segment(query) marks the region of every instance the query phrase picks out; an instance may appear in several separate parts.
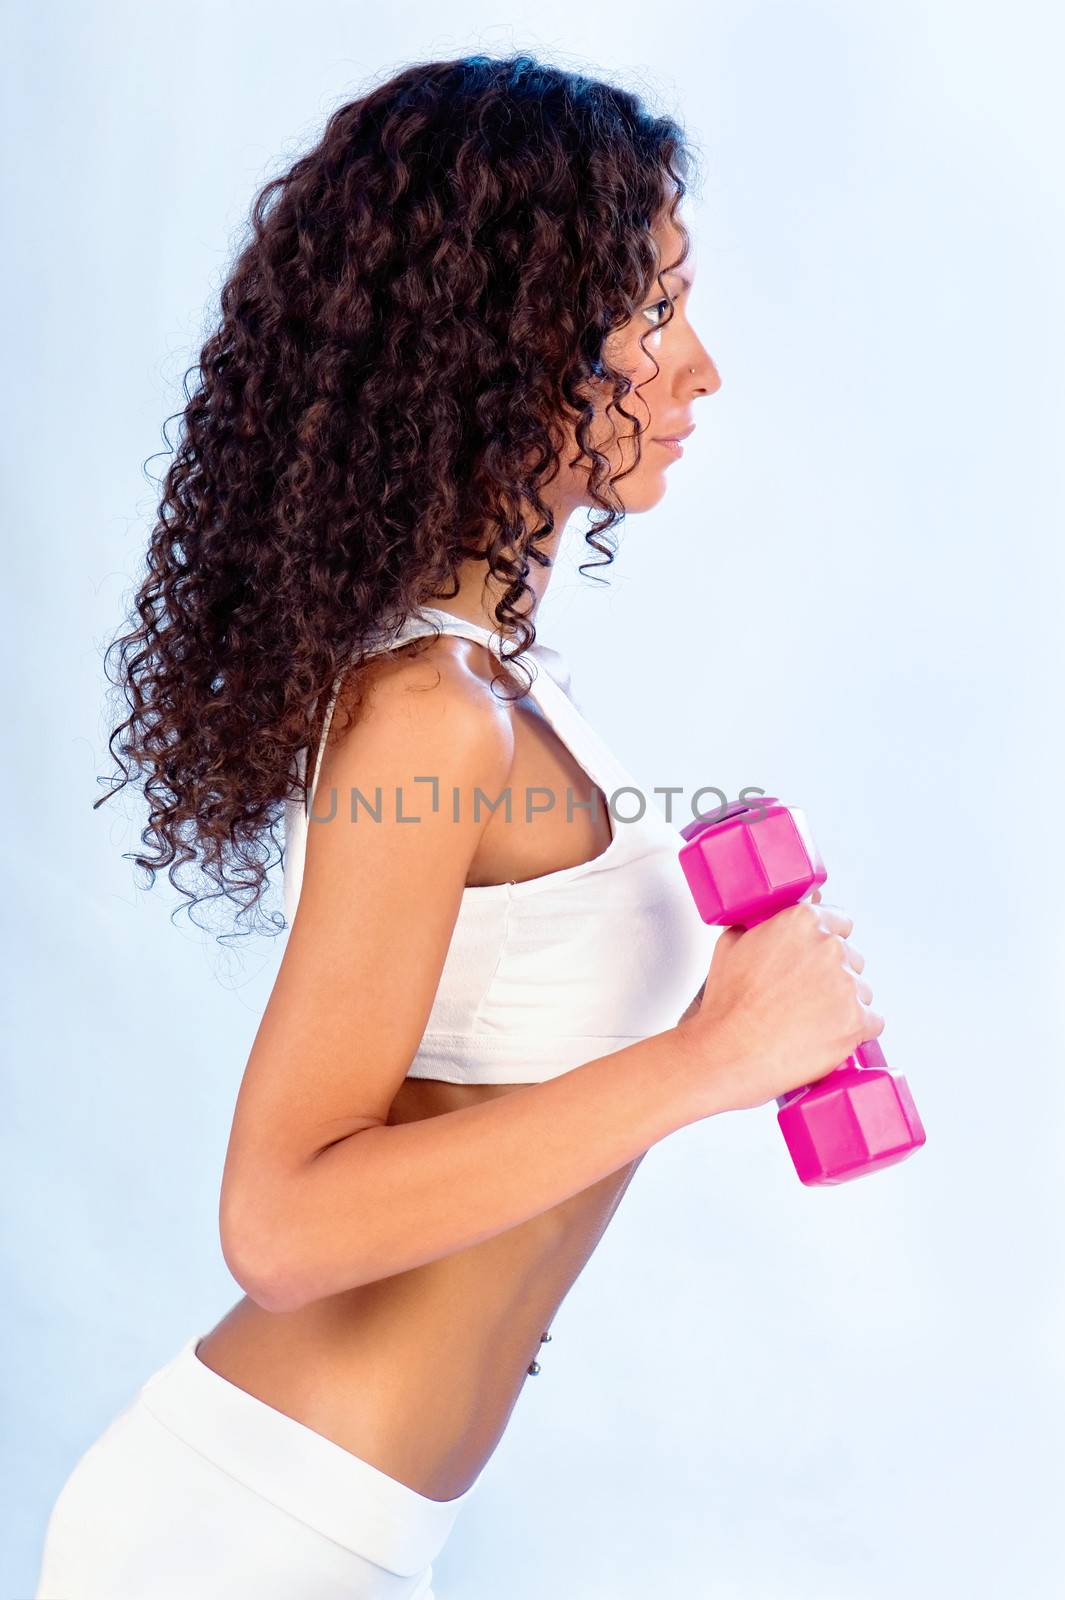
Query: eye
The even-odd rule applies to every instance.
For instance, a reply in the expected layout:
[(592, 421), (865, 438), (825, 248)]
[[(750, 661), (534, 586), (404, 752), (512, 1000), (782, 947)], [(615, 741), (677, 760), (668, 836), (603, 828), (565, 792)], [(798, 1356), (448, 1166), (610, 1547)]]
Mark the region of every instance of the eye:
[[(665, 297), (645, 308), (642, 314), (646, 316), (651, 316), (655, 313), (662, 307), (668, 308), (672, 306), (673, 302), (669, 297)], [(656, 327), (661, 326), (662, 322), (660, 320), (653, 323)]]

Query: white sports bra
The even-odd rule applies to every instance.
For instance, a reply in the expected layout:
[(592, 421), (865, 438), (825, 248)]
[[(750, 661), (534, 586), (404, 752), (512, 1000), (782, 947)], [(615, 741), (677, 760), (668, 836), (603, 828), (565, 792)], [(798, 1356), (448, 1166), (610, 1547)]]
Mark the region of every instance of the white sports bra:
[[(525, 880), (466, 887), (427, 1025), (407, 1076), (467, 1084), (539, 1082), (675, 1025), (706, 977), (720, 928), (702, 923), (678, 860), (682, 834), (596, 735), (568, 693), (568, 672), (560, 653), (538, 642), (519, 657), (534, 679), (528, 695), (606, 799), (613, 835), (609, 847), (591, 860)], [(298, 797), (286, 801), (282, 905), (290, 926), (298, 903), (306, 849), (308, 809)], [(486, 644), (500, 660), (500, 635), (479, 624), (434, 607), (420, 607), (382, 648), (393, 648), (415, 636), (442, 630)], [(309, 798), (311, 811), (327, 733), (341, 682), (339, 677), (328, 705)], [(308, 752), (299, 754), (301, 778)]]

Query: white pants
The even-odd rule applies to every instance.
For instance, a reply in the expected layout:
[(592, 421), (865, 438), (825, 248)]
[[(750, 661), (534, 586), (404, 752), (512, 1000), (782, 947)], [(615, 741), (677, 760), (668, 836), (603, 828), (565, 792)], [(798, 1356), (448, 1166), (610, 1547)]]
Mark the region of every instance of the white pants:
[(35, 1600), (269, 1600), (433, 1600), (431, 1563), (445, 1543), (459, 1512), (482, 1478), (449, 1502), (429, 1499), (225, 1379), (195, 1357), (202, 1334), (195, 1336), (142, 1386), (131, 1401), (80, 1458), (59, 1493), (48, 1520)]

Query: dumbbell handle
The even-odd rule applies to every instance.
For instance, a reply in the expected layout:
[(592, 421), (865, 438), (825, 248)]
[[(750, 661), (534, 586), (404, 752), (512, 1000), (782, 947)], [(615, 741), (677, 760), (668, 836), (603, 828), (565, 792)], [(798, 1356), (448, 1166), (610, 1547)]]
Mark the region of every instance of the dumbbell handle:
[[(750, 928), (797, 902), (828, 877), (801, 809), (761, 795), (754, 803), (733, 801), (712, 817), (699, 816), (680, 831), (686, 840), (679, 858), (701, 917), (706, 923)], [(890, 1074), (878, 1038), (864, 1041), (847, 1060), (819, 1079), (777, 1097), (778, 1120), (801, 1181), (808, 1185), (837, 1184), (901, 1161), (925, 1143), (925, 1133), (904, 1077)]]

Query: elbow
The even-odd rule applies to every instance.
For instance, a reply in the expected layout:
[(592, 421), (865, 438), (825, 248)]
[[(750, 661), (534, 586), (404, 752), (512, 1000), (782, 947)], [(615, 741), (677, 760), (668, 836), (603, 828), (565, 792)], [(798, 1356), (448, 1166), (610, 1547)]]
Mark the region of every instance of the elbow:
[(232, 1276), (250, 1300), (268, 1312), (292, 1313), (323, 1299), (360, 1286), (381, 1274), (365, 1271), (366, 1263), (341, 1254), (331, 1210), (320, 1196), (309, 1194), (304, 1180), (276, 1185), (223, 1182), (219, 1218), (223, 1257)]
[(298, 1295), (290, 1274), (282, 1270), (279, 1264), (250, 1245), (246, 1239), (223, 1231), (221, 1239), (222, 1254), (229, 1272), (247, 1298), (265, 1311), (278, 1313), (298, 1310), (305, 1301)]
[(292, 1312), (309, 1303), (280, 1249), (276, 1230), (265, 1231), (239, 1213), (223, 1187), (220, 1215), (220, 1241), (223, 1258), (230, 1274), (247, 1297), (264, 1310), (274, 1313)]

